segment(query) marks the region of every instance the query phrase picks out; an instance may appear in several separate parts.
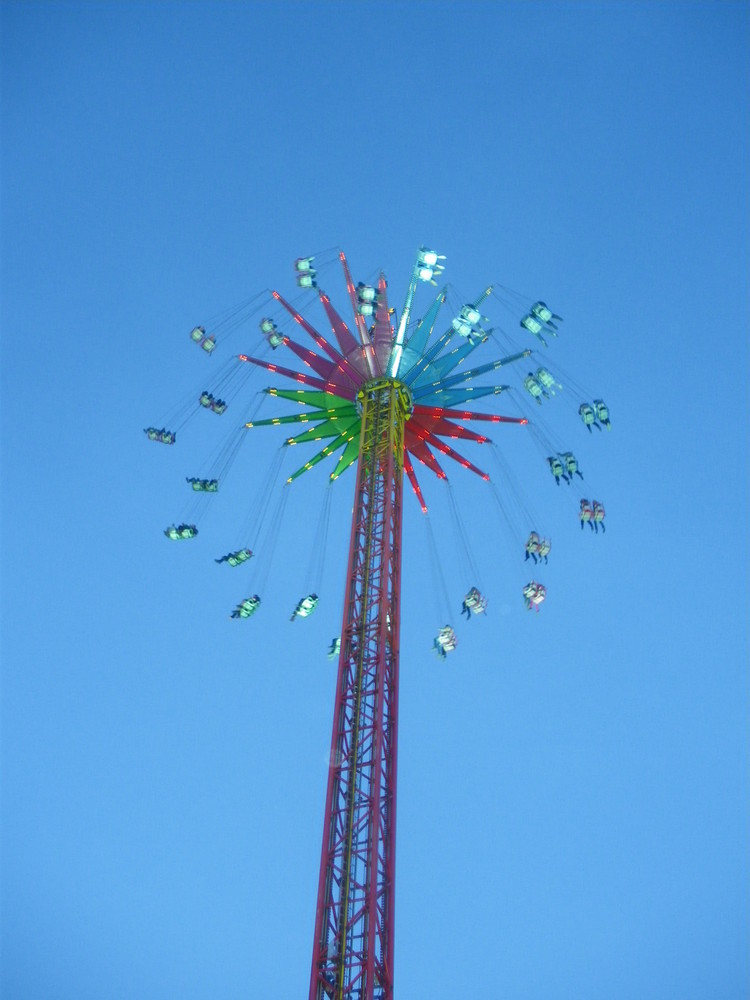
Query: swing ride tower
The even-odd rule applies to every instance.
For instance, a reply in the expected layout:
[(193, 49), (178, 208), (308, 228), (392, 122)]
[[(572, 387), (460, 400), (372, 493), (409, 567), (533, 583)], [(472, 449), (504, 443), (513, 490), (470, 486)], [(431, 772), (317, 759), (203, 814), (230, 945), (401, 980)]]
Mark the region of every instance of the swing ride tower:
[[(404, 472), (424, 513), (427, 509), (411, 460), (415, 459), (443, 480), (448, 480), (435, 453), (444, 455), (487, 481), (490, 477), (447, 444), (445, 438), (491, 443), (489, 438), (465, 427), (467, 420), (527, 424), (526, 419), (450, 407), (506, 390), (508, 386), (471, 384), (476, 377), (529, 356), (528, 349), (474, 368), (460, 367), (473, 350), (488, 340), (478, 307), (493, 289), (487, 287), (474, 302), (465, 305), (440, 336), (432, 336), (448, 290), (444, 288), (410, 331), (411, 308), (418, 283), (431, 283), (443, 271), (439, 255), (424, 247), (419, 250), (397, 327), (392, 326), (385, 277), (381, 274), (376, 286), (354, 285), (344, 253), (339, 254), (354, 316), (353, 333), (322, 291), (317, 292), (336, 341), (336, 347), (275, 290), (272, 298), (311, 337), (321, 354), (300, 345), (266, 317), (260, 324), (272, 347), (285, 345), (308, 369), (298, 371), (242, 354), (239, 358), (304, 386), (296, 389), (268, 388), (267, 393), (308, 407), (306, 412), (248, 422), (245, 427), (306, 423), (313, 425), (285, 441), (290, 445), (329, 439), (329, 443), (287, 479), (288, 484), (340, 450), (330, 482), (356, 462), (357, 468), (330, 752), (309, 992), (309, 1000), (393, 1000), (395, 853), (402, 506)], [(311, 257), (294, 262), (299, 286), (317, 289)]]
[[(306, 425), (283, 444), (327, 443), (287, 478), (288, 485), (325, 460), (339, 454), (328, 484), (356, 463), (356, 482), (344, 596), (308, 1000), (393, 1000), (396, 812), (403, 481), (406, 476), (424, 515), (428, 511), (414, 467), (422, 466), (446, 484), (458, 535), (465, 539), (459, 511), (441, 462), (445, 458), (485, 480), (514, 537), (529, 532), (524, 560), (545, 561), (551, 544), (535, 530), (536, 519), (524, 504), (522, 515), (510, 516), (488, 474), (453, 448), (447, 441), (492, 444), (490, 438), (471, 429), (469, 423), (528, 425), (529, 419), (464, 408), (478, 401), (488, 402), (513, 386), (485, 382), (481, 378), (529, 357), (533, 351), (519, 348), (500, 327), (488, 329), (480, 308), (491, 294), (514, 313), (520, 300), (525, 313), (519, 325), (546, 348), (561, 319), (541, 301), (530, 304), (517, 293), (485, 287), (473, 301), (452, 305), (442, 333), (437, 328), (450, 286), (442, 287), (417, 321), (410, 320), (417, 285), (436, 285), (445, 258), (424, 246), (418, 250), (400, 317), (388, 306), (387, 281), (381, 272), (376, 284), (354, 284), (344, 252), (338, 252), (354, 320), (347, 323), (318, 284), (314, 257), (298, 258), (294, 264), (298, 286), (317, 295), (331, 332), (324, 335), (277, 291), (271, 292), (270, 313), (259, 322), (266, 346), (291, 352), (304, 367), (292, 368), (243, 353), (232, 358), (211, 390), (201, 392), (198, 409), (225, 412), (231, 379), (244, 380), (247, 363), (292, 381), (295, 388), (266, 387), (265, 394), (303, 407), (292, 413), (248, 422), (234, 430), (207, 476), (187, 478), (193, 492), (215, 493), (237, 453), (246, 427)], [(557, 483), (582, 476), (573, 453), (551, 439), (539, 425), (535, 436)], [(522, 377), (522, 388), (539, 407), (563, 386), (542, 366)], [(578, 415), (587, 427), (610, 428), (609, 410), (601, 398), (579, 404)], [(172, 446), (187, 418), (183, 405), (168, 429), (155, 425), (144, 429), (149, 440)], [(473, 560), (468, 559), (471, 586), (461, 607), (468, 617), (486, 610)], [(580, 521), (596, 533), (605, 513), (603, 504), (580, 497)], [(172, 542), (196, 538), (198, 531), (190, 513), (163, 532)], [(433, 650), (443, 659), (458, 646), (454, 628), (446, 623), (433, 639)], [(478, 347), (502, 344), (513, 352), (476, 366), (464, 364)], [(243, 547), (214, 561), (236, 567), (253, 555), (254, 540), (242, 538)], [(522, 589), (527, 608), (538, 608), (547, 590), (534, 579)], [(216, 348), (216, 335), (196, 326), (189, 337), (207, 355)], [(240, 601), (231, 618), (252, 618), (262, 602), (259, 593)], [(316, 349), (304, 346), (276, 324), (291, 319), (312, 341)], [(291, 618), (308, 616), (319, 603), (317, 593), (303, 598)], [(240, 322), (237, 314), (254, 303), (258, 296), (220, 321), (227, 333)], [(327, 492), (320, 524), (326, 524), (331, 495)], [(267, 487), (269, 492), (282, 461), (280, 452)], [(270, 566), (271, 544), (259, 546)]]
[(401, 542), (404, 428), (412, 397), (404, 384), (390, 377), (366, 382), (357, 399), (362, 411), (356, 492), (352, 524), (331, 745), (309, 999), (322, 1000), (328, 997), (392, 998), (393, 992), (394, 901)]

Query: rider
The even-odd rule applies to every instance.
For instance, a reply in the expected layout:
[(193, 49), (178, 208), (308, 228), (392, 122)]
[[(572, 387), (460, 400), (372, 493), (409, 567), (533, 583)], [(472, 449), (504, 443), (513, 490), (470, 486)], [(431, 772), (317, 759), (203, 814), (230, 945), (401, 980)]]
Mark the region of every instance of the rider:
[(570, 481), (563, 465), (559, 458), (555, 456), (551, 456), (547, 458), (550, 469), (558, 486), (560, 483), (560, 478), (564, 479), (568, 484)]
[(579, 469), (577, 460), (572, 452), (568, 452), (564, 453), (560, 453), (560, 458), (564, 461), (567, 474), (570, 478), (572, 480), (573, 475), (578, 475), (583, 481), (583, 476)]
[(540, 536), (534, 530), (530, 534), (525, 546), (525, 561), (528, 561), (530, 556), (536, 565), (537, 562), (537, 553), (539, 552), (540, 544)]
[(594, 530), (593, 517), (594, 512), (587, 499), (581, 499), (579, 515), (581, 524), (581, 530), (583, 530), (584, 524), (588, 523), (590, 527)]
[(592, 518), (592, 522), (595, 532), (598, 532), (598, 526), (601, 525), (602, 532), (606, 532), (606, 527), (604, 523), (605, 513), (605, 507), (599, 502), (595, 500), (593, 502)]

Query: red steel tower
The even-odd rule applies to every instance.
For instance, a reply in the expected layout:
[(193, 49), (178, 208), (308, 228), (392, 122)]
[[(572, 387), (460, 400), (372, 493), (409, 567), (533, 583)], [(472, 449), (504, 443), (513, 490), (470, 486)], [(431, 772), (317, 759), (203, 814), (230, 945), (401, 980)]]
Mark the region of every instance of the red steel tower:
[(404, 426), (412, 401), (405, 384), (383, 377), (367, 383), (357, 397), (362, 409), (358, 471), (346, 583), (346, 594), (336, 692), (309, 999), (356, 997), (390, 998), (393, 994), (394, 900), (401, 541)]

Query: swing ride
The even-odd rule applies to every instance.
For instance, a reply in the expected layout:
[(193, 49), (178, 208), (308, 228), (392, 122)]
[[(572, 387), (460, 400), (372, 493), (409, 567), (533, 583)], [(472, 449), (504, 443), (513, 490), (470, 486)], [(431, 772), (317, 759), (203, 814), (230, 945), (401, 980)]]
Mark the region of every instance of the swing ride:
[[(541, 300), (533, 301), (498, 285), (487, 286), (470, 302), (443, 286), (418, 320), (411, 320), (419, 285), (437, 286), (446, 259), (424, 245), (417, 253), (400, 315), (390, 306), (385, 275), (355, 285), (344, 253), (329, 251), (293, 261), (298, 297), (293, 304), (276, 291), (262, 293), (207, 326), (194, 326), (189, 338), (210, 357), (226, 336), (262, 310), (258, 350), (230, 357), (203, 389), (145, 431), (148, 440), (172, 445), (195, 414), (203, 409), (226, 420), (254, 372), (264, 370), (295, 385), (267, 387), (259, 397), (294, 404), (294, 411), (258, 420), (257, 408), (231, 430), (217, 454), (187, 482), (194, 496), (181, 520), (163, 532), (172, 541), (195, 539), (206, 505), (220, 491), (250, 430), (280, 426), (292, 431), (276, 454), (237, 547), (213, 561), (236, 568), (251, 560), (269, 567), (290, 486), (321, 463), (332, 462), (313, 550), (312, 588), (298, 600), (289, 620), (304, 619), (317, 612), (333, 485), (356, 462), (354, 501), (341, 630), (327, 653), (338, 662), (328, 785), (309, 991), (309, 1000), (392, 1000), (396, 788), (403, 481), (405, 475), (425, 519), (437, 581), (445, 585), (417, 469), (425, 469), (446, 487), (454, 532), (463, 548), (468, 579), (460, 610), (467, 622), (488, 612), (460, 509), (444, 466), (462, 468), (484, 481), (515, 547), (541, 572), (552, 548), (501, 451), (471, 424), (505, 424), (504, 433), (527, 433), (565, 494), (578, 503), (580, 525), (604, 532), (604, 505), (574, 493), (583, 479), (575, 453), (556, 439), (541, 415), (573, 386), (578, 416), (589, 432), (611, 428), (609, 408), (557, 369), (536, 363), (535, 351), (512, 341), (501, 324), (492, 325), (483, 312), (502, 306), (537, 347), (560, 335), (561, 318)], [(320, 285), (320, 273), (337, 263), (341, 266), (352, 318), (346, 321)], [(317, 441), (324, 445), (288, 475), (277, 507), (270, 505), (285, 453)], [(442, 662), (458, 649), (459, 640), (451, 621), (437, 628), (431, 647)], [(459, 441), (482, 447), (492, 456), (502, 488), (486, 472), (454, 447)], [(229, 617), (244, 621), (261, 611), (264, 577), (255, 580), (257, 592), (240, 600)], [(538, 612), (548, 593), (545, 584), (533, 579), (519, 588), (526, 609)], [(511, 401), (522, 415), (501, 415), (488, 406), (500, 394)], [(297, 366), (285, 367), (263, 355), (283, 348), (296, 358)], [(324, 335), (309, 317), (311, 303), (319, 304), (328, 332)], [(500, 348), (502, 356), (474, 365), (473, 352)], [(298, 342), (288, 331), (300, 328), (316, 349)]]

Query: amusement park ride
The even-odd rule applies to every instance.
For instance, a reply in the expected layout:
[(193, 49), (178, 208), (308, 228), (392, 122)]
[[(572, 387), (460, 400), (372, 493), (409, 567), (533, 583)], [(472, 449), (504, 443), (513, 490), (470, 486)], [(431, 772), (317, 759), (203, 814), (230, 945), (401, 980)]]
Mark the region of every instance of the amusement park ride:
[[(267, 388), (266, 394), (302, 406), (301, 412), (243, 423), (242, 428), (303, 423), (309, 426), (284, 444), (299, 444), (325, 439), (329, 442), (289, 477), (288, 484), (325, 459), (338, 455), (329, 482), (357, 463), (341, 637), (333, 641), (330, 655), (339, 657), (308, 1000), (393, 1000), (394, 906), (403, 478), (405, 473), (423, 512), (428, 511), (415, 470), (415, 461), (447, 480), (437, 455), (445, 456), (487, 481), (491, 478), (446, 442), (461, 439), (485, 445), (490, 439), (466, 426), (471, 423), (533, 425), (529, 419), (463, 408), (510, 390), (510, 385), (482, 383), (479, 378), (532, 357), (529, 347), (474, 367), (463, 363), (492, 337), (481, 308), (494, 286), (454, 311), (439, 325), (449, 288), (442, 288), (417, 323), (412, 321), (414, 298), (420, 284), (437, 284), (445, 259), (424, 246), (418, 251), (400, 316), (390, 307), (386, 280), (382, 273), (374, 285), (354, 284), (345, 255), (339, 254), (354, 321), (347, 324), (318, 284), (315, 257), (301, 258), (294, 263), (297, 286), (318, 298), (331, 331), (325, 338), (297, 308), (273, 290), (269, 317), (263, 317), (259, 326), (268, 347), (289, 349), (305, 366), (302, 371), (243, 354), (232, 359), (232, 373), (253, 365), (295, 382), (297, 388)], [(525, 301), (515, 321), (545, 347), (561, 321), (542, 301)], [(545, 366), (522, 375), (521, 398), (541, 405), (559, 384)], [(555, 452), (545, 457), (557, 484), (583, 479), (573, 452)], [(608, 407), (600, 399), (579, 403), (578, 414), (588, 430), (610, 428)], [(202, 391), (196, 406), (221, 415), (226, 411), (226, 373), (211, 392)], [(542, 566), (550, 553), (550, 542), (531, 529), (525, 544), (525, 559)], [(604, 506), (580, 497), (579, 524), (604, 531)], [(227, 463), (187, 482), (193, 492), (216, 493)], [(456, 631), (447, 623), (434, 638), (434, 650), (443, 660), (457, 648)], [(547, 594), (544, 585), (533, 578), (521, 589), (526, 608), (538, 611)], [(486, 598), (473, 586), (463, 599), (462, 612), (469, 618), (486, 610)], [(241, 620), (256, 615), (262, 599), (255, 593), (240, 602), (230, 616)], [(301, 345), (277, 325), (284, 314), (310, 338), (316, 350)], [(189, 336), (209, 356), (217, 347), (217, 335), (197, 326)], [(164, 530), (170, 540), (193, 539), (199, 530), (187, 519)], [(313, 614), (319, 599), (313, 592), (299, 600), (291, 619)], [(174, 445), (178, 429), (147, 427), (148, 439)], [(236, 567), (252, 557), (251, 549), (242, 547), (215, 560)], [(228, 462), (238, 447), (230, 443), (223, 452)], [(542, 446), (551, 449), (542, 433)]]

